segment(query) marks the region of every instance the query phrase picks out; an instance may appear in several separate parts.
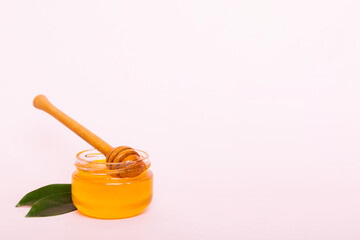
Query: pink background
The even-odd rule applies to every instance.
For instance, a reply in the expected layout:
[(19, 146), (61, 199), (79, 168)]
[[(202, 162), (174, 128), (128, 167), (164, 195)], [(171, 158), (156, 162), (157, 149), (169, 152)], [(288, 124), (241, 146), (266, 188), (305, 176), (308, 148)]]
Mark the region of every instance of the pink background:
[[(0, 134), (1, 158), (0, 239), (246, 239), (293, 240), (297, 239), (352, 240), (360, 239), (360, 67), (360, 33), (359, 0), (263, 1), (156, 0), (150, 1), (31, 1), (0, 1)], [(75, 212), (57, 217), (24, 219), (29, 208), (14, 208), (15, 204), (25, 193), (47, 184), (71, 182), (75, 153), (91, 147), (49, 116), (32, 107), (32, 99), (39, 93), (46, 94), (54, 104), (113, 145), (127, 145), (147, 151), (150, 155), (155, 176), (153, 204), (145, 213), (135, 218), (105, 221), (85, 217)]]

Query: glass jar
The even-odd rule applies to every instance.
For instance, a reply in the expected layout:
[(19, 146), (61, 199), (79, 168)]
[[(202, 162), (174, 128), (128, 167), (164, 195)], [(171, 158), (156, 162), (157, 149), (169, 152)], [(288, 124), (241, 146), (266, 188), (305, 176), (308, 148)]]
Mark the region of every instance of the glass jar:
[(143, 212), (148, 206), (152, 199), (152, 186), (153, 176), (152, 172), (149, 168), (150, 164), (147, 153), (139, 150), (135, 150), (140, 155), (140, 159), (146, 166), (146, 170), (139, 175), (131, 178), (120, 178), (129, 164), (127, 163), (106, 163), (106, 159), (104, 155), (95, 150), (86, 150), (76, 154), (76, 170), (72, 176), (72, 197), (74, 205), (76, 206), (80, 213), (91, 217), (108, 219), (125, 218), (134, 216)]

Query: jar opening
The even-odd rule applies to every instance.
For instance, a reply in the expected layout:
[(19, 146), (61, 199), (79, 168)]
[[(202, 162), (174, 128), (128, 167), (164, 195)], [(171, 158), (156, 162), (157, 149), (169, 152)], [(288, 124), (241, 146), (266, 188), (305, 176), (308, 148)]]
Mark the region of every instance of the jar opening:
[(91, 149), (80, 152), (76, 155), (76, 161), (75, 165), (79, 170), (87, 172), (92, 174), (101, 175), (107, 174), (113, 177), (121, 177), (119, 178), (128, 177), (134, 177), (143, 172), (150, 167), (149, 155), (145, 152), (140, 150), (134, 149), (139, 155), (140, 159), (136, 161), (132, 161), (115, 163), (106, 163), (106, 157), (95, 149)]

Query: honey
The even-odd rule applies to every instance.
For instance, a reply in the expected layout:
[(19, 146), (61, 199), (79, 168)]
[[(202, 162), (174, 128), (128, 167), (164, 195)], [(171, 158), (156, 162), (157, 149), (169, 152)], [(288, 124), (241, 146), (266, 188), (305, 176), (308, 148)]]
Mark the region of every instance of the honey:
[[(72, 177), (72, 199), (79, 212), (87, 216), (96, 218), (111, 219), (132, 217), (141, 213), (148, 207), (152, 199), (152, 186), (153, 176), (152, 172), (149, 168), (150, 162), (146, 153), (136, 149), (140, 156), (141, 163), (146, 165), (146, 170), (139, 175), (129, 178), (118, 178), (124, 170), (123, 163), (107, 163), (104, 155), (94, 150), (87, 150), (77, 154), (76, 167), (77, 168)], [(112, 165), (109, 169), (109, 164), (114, 164)]]

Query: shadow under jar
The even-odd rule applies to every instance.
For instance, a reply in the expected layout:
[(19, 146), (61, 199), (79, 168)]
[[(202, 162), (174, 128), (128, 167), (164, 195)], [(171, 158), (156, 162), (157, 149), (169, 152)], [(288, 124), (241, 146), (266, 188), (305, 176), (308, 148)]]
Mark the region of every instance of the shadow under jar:
[(79, 212), (90, 217), (108, 219), (114, 219), (131, 217), (142, 213), (149, 205), (152, 199), (152, 187), (153, 175), (150, 169), (150, 162), (148, 158), (148, 154), (140, 150), (136, 150), (140, 156), (140, 160), (146, 165), (146, 170), (139, 175), (131, 178), (119, 178), (124, 173), (127, 163), (107, 163), (104, 155), (95, 150), (86, 150), (76, 154), (76, 170), (72, 176), (72, 199)]

